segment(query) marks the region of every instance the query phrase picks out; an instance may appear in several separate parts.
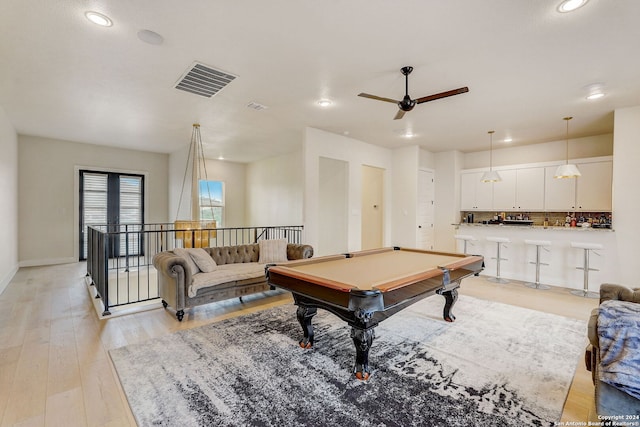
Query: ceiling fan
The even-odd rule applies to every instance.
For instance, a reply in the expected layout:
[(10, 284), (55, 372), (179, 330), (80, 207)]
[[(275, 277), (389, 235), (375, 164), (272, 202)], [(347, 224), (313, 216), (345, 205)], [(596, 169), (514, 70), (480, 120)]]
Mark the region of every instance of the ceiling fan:
[(464, 87), (419, 98), (412, 100), (408, 94), (408, 76), (413, 71), (413, 67), (409, 66), (401, 67), (401, 71), (405, 78), (405, 86), (406, 88), (405, 95), (401, 101), (369, 94), (363, 93), (358, 94), (358, 96), (398, 104), (399, 110), (393, 120), (402, 119), (405, 113), (412, 110), (416, 104), (419, 104), (440, 99), (459, 94), (465, 93), (469, 91), (468, 87)]

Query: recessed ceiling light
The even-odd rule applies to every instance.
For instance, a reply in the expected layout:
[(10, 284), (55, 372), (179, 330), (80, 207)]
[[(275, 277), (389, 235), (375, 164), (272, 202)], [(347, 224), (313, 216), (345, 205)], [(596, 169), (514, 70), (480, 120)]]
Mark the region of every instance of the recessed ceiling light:
[(585, 98), (588, 100), (595, 100), (603, 97), (606, 95), (602, 92), (595, 92), (590, 94)]
[(585, 5), (588, 1), (589, 0), (565, 0), (561, 2), (562, 3), (558, 6), (557, 10), (562, 13), (565, 13), (573, 11)]
[(507, 138), (504, 138), (503, 142), (508, 143), (512, 142), (514, 140), (510, 137), (505, 137)]
[(403, 138), (405, 138), (409, 139), (417, 136), (412, 130), (408, 129), (396, 129), (398, 130), (394, 130), (394, 133)]
[(221, 154), (218, 158), (218, 160), (224, 160), (224, 158)]
[(603, 89), (604, 88), (604, 84), (600, 82), (594, 83), (588, 85), (584, 87), (585, 92), (587, 93), (586, 98), (588, 100), (593, 100), (601, 98), (606, 95)]
[(92, 11), (86, 11), (85, 14), (86, 18), (95, 24), (105, 27), (109, 27), (113, 25), (113, 23), (110, 18), (100, 13)]
[(332, 105), (332, 101), (328, 99), (322, 99), (318, 101), (317, 100), (317, 104), (322, 107), (328, 107)]
[(164, 40), (162, 36), (154, 31), (144, 29), (137, 32), (137, 36), (140, 40), (149, 44), (156, 45), (161, 45)]

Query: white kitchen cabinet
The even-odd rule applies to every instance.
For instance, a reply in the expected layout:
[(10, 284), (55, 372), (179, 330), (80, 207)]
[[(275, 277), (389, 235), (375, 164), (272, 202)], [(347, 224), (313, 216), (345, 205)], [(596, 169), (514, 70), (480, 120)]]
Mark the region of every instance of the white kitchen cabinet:
[(493, 210), (506, 211), (542, 211), (544, 208), (544, 190), (545, 172), (543, 167), (537, 168), (528, 168), (498, 171), (503, 181), (494, 183), (493, 196)]
[(517, 170), (505, 170), (498, 172), (502, 180), (493, 184), (493, 203), (492, 207), (494, 210), (505, 211), (510, 211), (516, 209), (516, 184), (517, 176), (516, 178)]
[(579, 163), (578, 167), (582, 175), (577, 179), (576, 204), (576, 210), (585, 211), (612, 211), (612, 161), (602, 161), (604, 162), (584, 163)]
[(476, 210), (492, 210), (493, 188), (493, 184), (482, 182), (481, 179), (483, 172), (461, 173), (461, 210), (467, 211)]
[(526, 168), (517, 170), (516, 179), (516, 209), (528, 211), (540, 211), (544, 210), (545, 178), (545, 169), (541, 167), (535, 168)]
[(612, 211), (612, 161), (602, 161), (587, 163), (576, 163), (582, 175), (577, 178), (554, 179), (555, 167), (546, 167), (545, 196), (545, 210), (550, 211)]
[(576, 190), (576, 179), (571, 178), (559, 179), (554, 178), (555, 172), (557, 170), (557, 166), (545, 167), (545, 181), (544, 204), (544, 209), (547, 211), (570, 211), (575, 210)]
[(596, 161), (576, 162), (582, 175), (577, 178), (557, 179), (553, 177), (558, 166), (537, 167), (533, 166), (499, 171), (502, 181), (495, 183), (484, 183), (480, 181), (483, 172), (462, 172), (461, 177), (461, 210), (496, 211), (536, 211), (559, 212), (566, 211), (607, 212), (612, 210), (612, 160)]

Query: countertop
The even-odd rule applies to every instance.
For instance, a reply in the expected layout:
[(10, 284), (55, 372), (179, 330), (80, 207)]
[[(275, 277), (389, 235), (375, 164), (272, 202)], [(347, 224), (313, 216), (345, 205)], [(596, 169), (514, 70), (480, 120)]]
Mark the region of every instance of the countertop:
[(471, 224), (467, 223), (460, 223), (456, 224), (451, 224), (455, 226), (478, 227), (494, 227), (516, 229), (522, 229), (527, 230), (531, 229), (542, 230), (568, 231), (575, 232), (614, 232), (614, 229), (604, 228), (580, 227), (549, 226), (545, 227), (541, 225), (525, 225), (493, 224), (489, 224), (475, 223)]

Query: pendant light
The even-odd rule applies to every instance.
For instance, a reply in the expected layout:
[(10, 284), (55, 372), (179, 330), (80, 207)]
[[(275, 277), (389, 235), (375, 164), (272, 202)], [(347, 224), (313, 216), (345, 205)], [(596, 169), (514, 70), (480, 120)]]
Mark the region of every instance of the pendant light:
[(492, 138), (494, 131), (492, 130), (487, 132), (490, 136), (490, 170), (486, 172), (482, 175), (481, 180), (483, 182), (489, 183), (494, 182), (500, 182), (501, 178), (497, 171), (493, 171), (492, 166)]
[(560, 179), (567, 178), (576, 178), (582, 175), (579, 170), (575, 164), (569, 164), (569, 121), (573, 117), (565, 117), (562, 119), (566, 121), (566, 163), (558, 167), (555, 173), (554, 178)]

